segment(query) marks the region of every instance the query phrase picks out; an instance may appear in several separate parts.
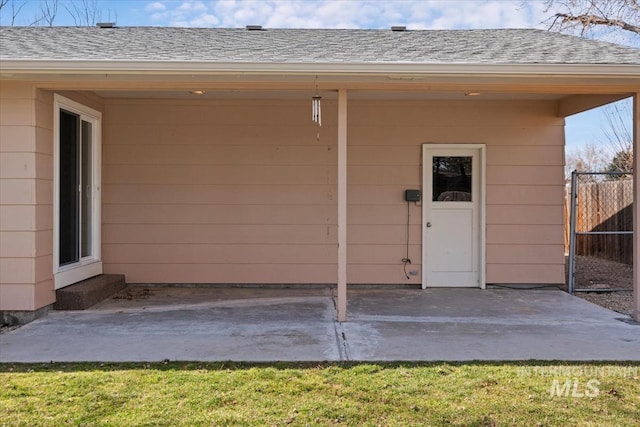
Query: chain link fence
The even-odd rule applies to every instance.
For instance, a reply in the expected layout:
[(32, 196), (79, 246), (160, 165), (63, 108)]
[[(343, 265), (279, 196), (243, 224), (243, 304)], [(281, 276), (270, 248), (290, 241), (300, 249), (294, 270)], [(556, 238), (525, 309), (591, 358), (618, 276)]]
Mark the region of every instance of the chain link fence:
[(568, 199), (570, 217), (568, 239), (568, 251), (569, 255), (568, 282), (569, 292), (598, 292), (625, 291), (631, 290), (633, 286), (632, 276), (633, 250), (633, 185), (630, 173), (586, 173), (573, 171), (572, 176), (571, 188)]

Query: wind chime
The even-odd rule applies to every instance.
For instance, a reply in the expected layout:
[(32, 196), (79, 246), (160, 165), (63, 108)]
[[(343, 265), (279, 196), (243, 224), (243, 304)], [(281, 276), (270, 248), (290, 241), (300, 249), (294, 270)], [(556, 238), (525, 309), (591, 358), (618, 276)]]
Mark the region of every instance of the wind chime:
[(320, 139), (320, 129), (322, 120), (321, 105), (321, 101), (322, 97), (319, 95), (318, 91), (317, 76), (316, 79), (316, 93), (312, 97), (312, 120), (316, 123), (318, 127), (317, 132), (317, 141), (321, 140)]

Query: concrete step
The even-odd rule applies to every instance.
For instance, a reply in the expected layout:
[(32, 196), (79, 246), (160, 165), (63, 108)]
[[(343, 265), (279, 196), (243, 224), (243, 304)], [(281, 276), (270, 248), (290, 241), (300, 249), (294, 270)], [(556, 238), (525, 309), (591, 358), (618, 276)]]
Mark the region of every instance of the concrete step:
[(103, 274), (60, 289), (56, 290), (56, 301), (53, 308), (56, 310), (84, 310), (113, 295), (126, 287), (125, 276), (114, 274)]

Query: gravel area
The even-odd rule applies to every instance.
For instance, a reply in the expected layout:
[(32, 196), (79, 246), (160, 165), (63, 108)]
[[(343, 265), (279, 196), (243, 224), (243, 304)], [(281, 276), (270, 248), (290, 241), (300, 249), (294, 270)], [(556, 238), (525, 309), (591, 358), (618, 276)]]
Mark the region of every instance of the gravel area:
[(629, 289), (624, 291), (601, 292), (575, 292), (575, 295), (593, 303), (617, 312), (628, 315), (632, 315), (633, 299), (633, 271), (632, 266), (604, 259), (594, 257), (576, 256), (576, 276), (575, 289), (592, 289), (596, 290), (613, 289)]
[(594, 293), (590, 292), (579, 292), (575, 294), (577, 296), (588, 301), (614, 311), (627, 315), (632, 315), (632, 292), (628, 291), (623, 292)]

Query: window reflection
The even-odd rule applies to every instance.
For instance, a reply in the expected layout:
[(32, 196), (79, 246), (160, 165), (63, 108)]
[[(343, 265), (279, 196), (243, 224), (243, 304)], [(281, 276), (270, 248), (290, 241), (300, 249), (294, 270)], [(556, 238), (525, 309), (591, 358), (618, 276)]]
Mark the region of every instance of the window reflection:
[(472, 201), (472, 156), (446, 156), (448, 157), (433, 156), (433, 189), (432, 193), (433, 201), (446, 202), (467, 202)]

